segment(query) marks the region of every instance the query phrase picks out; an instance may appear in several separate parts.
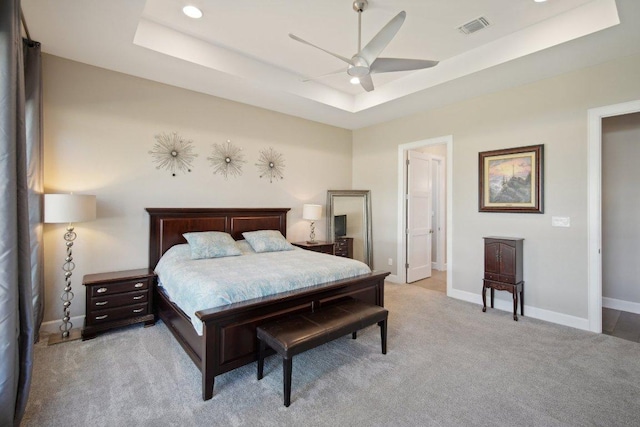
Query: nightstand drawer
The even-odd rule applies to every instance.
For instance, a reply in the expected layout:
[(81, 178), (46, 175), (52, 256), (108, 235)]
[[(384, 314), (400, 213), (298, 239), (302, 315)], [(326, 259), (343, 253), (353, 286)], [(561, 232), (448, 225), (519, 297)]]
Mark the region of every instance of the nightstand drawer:
[(92, 298), (90, 306), (91, 311), (108, 309), (132, 304), (145, 303), (148, 301), (148, 292), (145, 290), (137, 292), (131, 292), (123, 294), (101, 297)]
[(148, 304), (145, 303), (141, 304), (132, 305), (111, 309), (95, 311), (88, 314), (86, 319), (88, 324), (97, 324), (105, 322), (110, 322), (116, 320), (146, 315), (148, 311)]
[(144, 290), (149, 289), (149, 279), (137, 279), (135, 280), (124, 281), (112, 283), (106, 283), (99, 285), (91, 285), (91, 296), (96, 297), (119, 293)]

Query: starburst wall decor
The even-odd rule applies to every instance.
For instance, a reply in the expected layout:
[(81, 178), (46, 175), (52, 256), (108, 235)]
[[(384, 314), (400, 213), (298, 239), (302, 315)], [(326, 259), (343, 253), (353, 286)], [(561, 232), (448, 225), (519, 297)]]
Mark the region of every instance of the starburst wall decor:
[(282, 154), (270, 147), (267, 149), (261, 150), (258, 162), (256, 165), (258, 168), (260, 174), (260, 178), (269, 178), (271, 184), (274, 179), (283, 179), (284, 163), (284, 159)]
[(231, 140), (227, 140), (225, 144), (220, 144), (214, 143), (212, 155), (206, 159), (211, 162), (215, 174), (221, 173), (227, 180), (229, 175), (234, 176), (238, 176), (242, 175), (242, 165), (246, 162), (240, 148), (232, 144)]
[(150, 153), (154, 159), (153, 161), (157, 164), (156, 169), (164, 169), (171, 172), (172, 176), (176, 176), (176, 172), (191, 172), (191, 165), (197, 154), (193, 153), (194, 148), (191, 140), (187, 140), (180, 136), (175, 132), (171, 133), (163, 133), (155, 135), (156, 143)]

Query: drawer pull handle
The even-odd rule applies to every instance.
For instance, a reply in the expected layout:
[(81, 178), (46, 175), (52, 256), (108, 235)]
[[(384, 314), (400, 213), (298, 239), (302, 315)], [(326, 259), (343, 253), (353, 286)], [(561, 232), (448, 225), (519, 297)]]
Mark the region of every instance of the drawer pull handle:
[(104, 287), (97, 289), (97, 293), (102, 293), (107, 292), (108, 289)]
[(145, 295), (137, 295), (139, 296), (135, 296), (134, 295), (133, 300), (139, 300), (145, 297), (143, 296)]
[(102, 315), (100, 316), (96, 316), (96, 320), (102, 320), (107, 318), (109, 316), (107, 315)]
[(139, 313), (145, 310), (145, 308), (141, 308), (139, 309), (134, 309), (133, 312), (135, 313)]
[(133, 286), (136, 288), (140, 288), (144, 286), (144, 283), (140, 282), (138, 283), (137, 283)]
[(95, 305), (98, 306), (103, 306), (107, 304), (109, 302), (107, 301), (99, 301), (101, 302), (96, 302)]

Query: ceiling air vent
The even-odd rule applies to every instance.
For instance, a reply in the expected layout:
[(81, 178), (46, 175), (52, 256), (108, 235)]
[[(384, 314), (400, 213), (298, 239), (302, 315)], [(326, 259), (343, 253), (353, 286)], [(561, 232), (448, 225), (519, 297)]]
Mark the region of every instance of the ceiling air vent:
[(489, 26), (490, 22), (484, 17), (480, 17), (464, 24), (457, 29), (465, 34), (471, 34), (483, 29)]

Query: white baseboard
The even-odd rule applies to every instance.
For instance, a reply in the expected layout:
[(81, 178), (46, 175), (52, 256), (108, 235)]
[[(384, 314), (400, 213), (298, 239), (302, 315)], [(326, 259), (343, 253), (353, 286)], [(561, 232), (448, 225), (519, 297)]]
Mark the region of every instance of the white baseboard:
[[(535, 307), (529, 306), (525, 304), (525, 316), (575, 328), (589, 331), (589, 321), (585, 318), (581, 318)], [(450, 289), (447, 293), (448, 296), (461, 300), (482, 305), (482, 295), (454, 289)], [(494, 303), (495, 309), (511, 312), (513, 311), (513, 305), (511, 301), (507, 301), (495, 298)]]
[(604, 308), (614, 309), (631, 313), (640, 314), (640, 303), (638, 303), (616, 299), (612, 298), (604, 297), (602, 299), (602, 304)]
[[(55, 333), (61, 332), (59, 328), (62, 323), (62, 319), (58, 319), (51, 321), (43, 322), (40, 328), (40, 332)], [(85, 315), (72, 317), (70, 320), (74, 328), (80, 328), (84, 325), (84, 321)]]
[(385, 280), (386, 281), (393, 283), (402, 283), (397, 275), (390, 275), (386, 277)]

